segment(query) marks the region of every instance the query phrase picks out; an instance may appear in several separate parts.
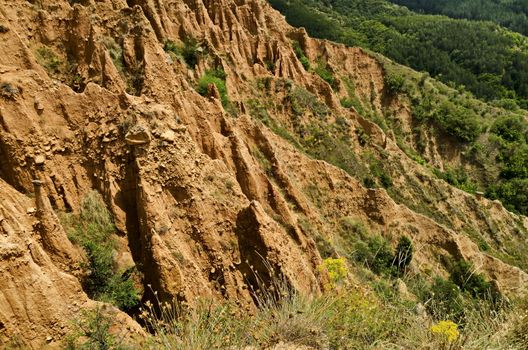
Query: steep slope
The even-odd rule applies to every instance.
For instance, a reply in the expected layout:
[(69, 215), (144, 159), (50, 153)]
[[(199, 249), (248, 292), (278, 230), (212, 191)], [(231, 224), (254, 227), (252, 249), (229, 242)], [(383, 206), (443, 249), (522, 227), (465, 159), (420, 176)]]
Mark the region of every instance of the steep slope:
[[(390, 124), (392, 112), (386, 109), (376, 115), (361, 105), (364, 101), (349, 99), (341, 100), (346, 105), (360, 106), (359, 113), (394, 131), (400, 143), (417, 153), (444, 178), (457, 187), (473, 192), (481, 190), (487, 198), (501, 200), (507, 208), (524, 215), (528, 215), (528, 201), (524, 194), (528, 189), (528, 123), (524, 99), (526, 82), (526, 37), (509, 31), (493, 23), (451, 19), (443, 16), (427, 16), (418, 14), (384, 0), (342, 0), (327, 2), (308, 0), (283, 1), (271, 0), (271, 4), (285, 15), (289, 23), (306, 28), (309, 34), (317, 37), (368, 48), (425, 73), (421, 75), (397, 67), (383, 58), (388, 86), (402, 97), (407, 94), (412, 126), (402, 131), (399, 124)], [(430, 152), (431, 129), (436, 135), (436, 151)], [(448, 84), (452, 89), (429, 79), (429, 75)], [(459, 154), (453, 157), (453, 148), (460, 150)], [(323, 73), (318, 65), (313, 71)], [(451, 146), (441, 146), (447, 142)]]
[[(112, 214), (121, 240), (128, 243), (119, 252), (140, 271), (147, 301), (155, 290), (162, 300), (174, 299), (192, 304), (197, 296), (235, 300), (242, 308), (254, 308), (251, 290), (257, 287), (255, 275), (267, 284), (271, 269), (284, 276), (292, 287), (306, 294), (321, 292), (321, 257), (316, 241), (334, 242), (342, 218), (352, 217), (393, 240), (406, 233), (418, 247), (414, 269), (446, 274), (440, 256), (470, 260), (507, 294), (525, 293), (528, 274), (482, 251), (462, 232), (471, 229), (498, 247), (502, 241), (523, 242), (526, 238), (527, 220), (507, 211), (499, 204), (455, 189), (407, 156), (390, 135), (352, 109), (341, 108), (340, 97), (348, 96), (351, 84), (357, 98), (368, 99), (373, 110), (396, 109), (402, 119), (408, 115), (408, 106), (388, 91), (381, 62), (363, 51), (309, 38), (305, 32), (288, 26), (281, 15), (261, 1), (119, 1), (52, 1), (16, 2), (0, 1), (0, 91), (0, 120), (1, 234), (0, 339), (5, 342), (15, 334), (30, 347), (59, 346), (79, 308), (95, 305), (81, 289), (79, 265), (84, 260), (76, 247), (70, 244), (53, 211), (78, 213), (83, 196), (94, 189), (101, 193)], [(385, 189), (366, 188), (359, 180), (372, 172), (365, 159), (383, 163), (398, 193), (408, 204), (396, 204)], [(310, 62), (322, 61), (335, 80), (332, 86), (303, 67), (292, 41), (297, 41)], [(164, 52), (168, 42), (183, 47), (196, 39), (195, 62)], [(430, 218), (412, 211), (427, 201)], [(130, 328), (138, 327), (123, 313), (121, 317)], [(329, 140), (335, 143), (328, 149), (318, 147)], [(216, 84), (202, 84), (205, 76)]]

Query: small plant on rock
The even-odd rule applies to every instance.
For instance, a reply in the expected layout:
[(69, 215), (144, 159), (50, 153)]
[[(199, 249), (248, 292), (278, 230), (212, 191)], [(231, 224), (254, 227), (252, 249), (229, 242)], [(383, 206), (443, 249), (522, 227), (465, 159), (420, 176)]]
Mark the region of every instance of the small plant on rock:
[(37, 60), (49, 73), (58, 73), (61, 65), (62, 65), (62, 61), (58, 57), (52, 49), (46, 46), (41, 46), (43, 47), (38, 48), (36, 52)]
[(1, 83), (0, 84), (0, 96), (4, 97), (8, 99), (16, 99), (20, 91), (17, 87), (9, 83), (3, 82)]
[(123, 350), (128, 348), (118, 336), (111, 334), (110, 329), (113, 323), (112, 318), (109, 314), (104, 311), (102, 307), (98, 306), (94, 309), (88, 310), (82, 310), (80, 318), (74, 321), (74, 331), (67, 336), (65, 347), (68, 350), (86, 349), (93, 350), (117, 350), (121, 349)]
[(224, 108), (230, 104), (226, 84), (226, 78), (227, 76), (224, 70), (217, 68), (218, 69), (207, 70), (204, 75), (200, 78), (198, 82), (197, 91), (200, 95), (205, 96), (209, 95), (209, 87), (212, 83), (217, 88), (220, 95), (220, 99)]

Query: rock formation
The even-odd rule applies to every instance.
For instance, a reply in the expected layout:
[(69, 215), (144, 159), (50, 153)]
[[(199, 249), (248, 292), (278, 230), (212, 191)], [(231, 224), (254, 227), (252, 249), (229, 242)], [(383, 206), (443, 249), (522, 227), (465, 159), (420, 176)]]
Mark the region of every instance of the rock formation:
[[(465, 227), (509, 237), (527, 228), (527, 223), (497, 204), (450, 187), (411, 159), (377, 125), (340, 105), (339, 100), (346, 92), (341, 78), (334, 89), (314, 73), (306, 71), (293, 50), (292, 40), (297, 40), (311, 61), (324, 59), (337, 77), (352, 76), (358, 96), (373, 96), (372, 105), (378, 109), (389, 108), (384, 97), (383, 70), (377, 60), (361, 50), (309, 38), (304, 31), (288, 26), (282, 16), (261, 0), (138, 0), (22, 1), (0, 0), (0, 43), (0, 257), (0, 343), (15, 336), (34, 349), (47, 344), (58, 347), (80, 309), (95, 304), (86, 297), (76, 276), (82, 254), (68, 240), (55, 213), (78, 211), (83, 196), (91, 190), (100, 191), (113, 216), (120, 236), (126, 242), (123, 251), (131, 256), (142, 276), (142, 283), (159, 292), (160, 298), (192, 301), (198, 296), (232, 300), (249, 309), (254, 307), (250, 292), (254, 269), (265, 279), (270, 272), (263, 264), (263, 258), (295, 288), (304, 293), (320, 293), (320, 256), (314, 240), (334, 234), (341, 218), (353, 217), (394, 240), (405, 232), (419, 248), (414, 262), (417, 268), (444, 271), (437, 256), (444, 255), (471, 260), (506, 293), (524, 293), (528, 282), (528, 274), (481, 251), (463, 231)], [(438, 200), (439, 212), (446, 222), (427, 217), (402, 204), (397, 204), (384, 189), (367, 189), (356, 178), (329, 163), (307, 156), (251, 111), (255, 102), (268, 103), (273, 125), (292, 131), (296, 123), (307, 125), (321, 116), (307, 112), (297, 117), (285, 104), (287, 93), (300, 86), (327, 111), (323, 116), (328, 124), (336, 124), (335, 115), (342, 118), (356, 153), (366, 148), (392, 165), (394, 186), (404, 187), (410, 201), (416, 203), (420, 190)], [(212, 68), (225, 71), (229, 105), (222, 106), (221, 92), (215, 88), (203, 97), (195, 91), (199, 78)], [(182, 59), (163, 50), (167, 40), (181, 45), (191, 37), (199, 43), (197, 66), (191, 67)], [(125, 325), (140, 332), (128, 316), (121, 313)], [(362, 147), (358, 129), (368, 136), (368, 144)], [(399, 105), (402, 120), (407, 110)], [(410, 187), (410, 181), (424, 188)]]

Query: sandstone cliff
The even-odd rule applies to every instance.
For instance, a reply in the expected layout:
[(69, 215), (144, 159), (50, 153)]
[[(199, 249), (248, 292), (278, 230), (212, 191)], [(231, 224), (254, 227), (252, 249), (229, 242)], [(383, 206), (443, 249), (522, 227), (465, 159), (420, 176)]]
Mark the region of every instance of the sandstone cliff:
[[(347, 82), (352, 82), (356, 95), (370, 101), (373, 109), (397, 108), (401, 119), (409, 118), (406, 106), (386, 92), (383, 68), (376, 59), (361, 50), (309, 38), (304, 31), (288, 26), (281, 15), (259, 0), (137, 0), (21, 1), (1, 0), (0, 5), (0, 265), (0, 342), (16, 336), (31, 347), (58, 346), (78, 311), (96, 304), (85, 295), (77, 276), (83, 253), (68, 240), (56, 213), (78, 211), (83, 196), (91, 190), (100, 191), (113, 216), (123, 245), (124, 265), (135, 265), (141, 273), (141, 283), (159, 292), (160, 297), (191, 302), (198, 296), (231, 299), (250, 310), (254, 305), (249, 291), (255, 269), (265, 281), (269, 269), (261, 263), (265, 259), (302, 293), (320, 293), (319, 268), (322, 261), (315, 240), (332, 240), (342, 218), (353, 217), (394, 240), (403, 234), (409, 235), (418, 247), (414, 268), (444, 271), (438, 256), (445, 255), (471, 260), (506, 293), (523, 293), (527, 286), (528, 274), (480, 250), (464, 231), (478, 231), (487, 242), (520, 239), (528, 224), (496, 203), (467, 194), (434, 177), (429, 170), (410, 159), (387, 133), (352, 109), (342, 108), (339, 99), (347, 94)], [(409, 205), (396, 203), (384, 189), (364, 188), (360, 176), (311, 157), (294, 145), (304, 138), (316, 137), (313, 126), (341, 126), (331, 137), (346, 136), (346, 150), (359, 159), (366, 152), (387, 165), (395, 188)], [(221, 92), (212, 85), (205, 97), (196, 92), (197, 81), (211, 68), (225, 71), (228, 103), (222, 104)], [(179, 45), (192, 38), (198, 42), (201, 51), (195, 67), (163, 50), (167, 40)], [(338, 81), (332, 87), (317, 75), (306, 70), (295, 53), (293, 41), (297, 41), (311, 62), (323, 61)], [(425, 207), (434, 207), (438, 219), (415, 212), (426, 201)], [(127, 315), (120, 314), (128, 328), (141, 332)], [(292, 107), (294, 100), (302, 106), (295, 112)], [(298, 91), (303, 100), (293, 98)]]

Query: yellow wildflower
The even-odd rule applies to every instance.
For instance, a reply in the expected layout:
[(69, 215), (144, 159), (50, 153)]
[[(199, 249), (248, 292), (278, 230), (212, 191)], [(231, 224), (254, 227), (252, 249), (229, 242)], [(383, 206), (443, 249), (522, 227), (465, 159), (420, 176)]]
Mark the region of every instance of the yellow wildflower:
[(348, 273), (346, 265), (346, 260), (343, 258), (328, 258), (324, 260), (323, 259), (323, 263), (320, 269), (327, 272), (330, 282), (330, 289), (334, 287), (338, 283), (345, 279)]
[(445, 337), (449, 343), (451, 343), (458, 339), (459, 336), (458, 325), (452, 321), (448, 320), (443, 320), (432, 326), (430, 329), (432, 333)]

